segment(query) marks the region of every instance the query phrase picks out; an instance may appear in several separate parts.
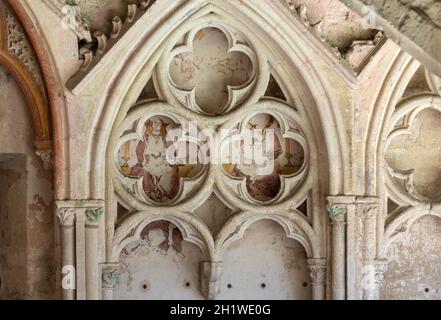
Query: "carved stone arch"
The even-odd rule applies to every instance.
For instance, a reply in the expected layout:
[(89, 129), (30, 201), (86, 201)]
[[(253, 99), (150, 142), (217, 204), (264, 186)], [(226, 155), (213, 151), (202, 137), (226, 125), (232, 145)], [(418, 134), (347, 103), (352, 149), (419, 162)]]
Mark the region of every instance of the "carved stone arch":
[[(36, 69), (36, 74), (32, 74), (28, 67), (15, 55), (11, 48), (11, 44), (16, 41), (13, 37), (18, 36), (9, 28), (14, 28), (21, 31), (21, 26), (9, 8), (2, 6), (0, 14), (0, 64), (8, 70), (21, 89), (27, 105), (32, 116), (32, 121), (35, 134), (35, 147), (37, 152), (43, 156), (43, 153), (52, 151), (52, 129), (49, 109), (47, 105), (45, 94), (45, 89), (38, 84), (39, 70), (39, 66), (31, 66)], [(7, 20), (9, 14), (10, 22), (16, 25), (8, 25)], [(33, 55), (33, 48), (28, 48), (31, 52), (30, 55)]]
[[(10, 75), (10, 79), (16, 86), (16, 91), (22, 98), (24, 109), (19, 110), (17, 114), (11, 114), (20, 122), (26, 119), (26, 127), (20, 129), (20, 136), (25, 138), (26, 150), (11, 149), (19, 151), (17, 155), (23, 158), (23, 162), (17, 162), (18, 169), (24, 171), (23, 178), (27, 187), (19, 192), (24, 208), (16, 217), (26, 217), (14, 231), (14, 237), (21, 235), (27, 238), (29, 243), (39, 243), (32, 251), (46, 261), (49, 269), (55, 271), (59, 266), (58, 251), (54, 250), (55, 245), (54, 230), (58, 225), (52, 210), (54, 198), (66, 198), (64, 194), (64, 163), (62, 159), (64, 139), (61, 129), (67, 121), (62, 121), (61, 116), (64, 107), (63, 92), (57, 78), (50, 50), (44, 37), (40, 25), (25, 1), (6, 1), (1, 1), (0, 16), (0, 63)], [(60, 279), (57, 271), (52, 279), (38, 272), (34, 275), (28, 277), (24, 274), (19, 274), (23, 287), (28, 289), (27, 296), (36, 298), (39, 294), (33, 292), (43, 292), (39, 284), (27, 286), (33, 282), (41, 281), (49, 286), (58, 286)], [(27, 258), (24, 265), (33, 270), (38, 270), (40, 263)], [(32, 209), (32, 197), (27, 197), (27, 192), (31, 194), (42, 204), (40, 209)], [(35, 224), (34, 219), (41, 221), (41, 215), (45, 215), (44, 224)], [(54, 290), (50, 298), (58, 298), (59, 290)], [(38, 157), (40, 157), (47, 172), (43, 172)], [(22, 105), (8, 105), (16, 109)], [(2, 103), (9, 103), (12, 101), (2, 101)], [(9, 212), (14, 215), (18, 212)], [(29, 115), (29, 121), (27, 116), (23, 111)], [(39, 281), (39, 277), (45, 278)], [(33, 154), (34, 150), (37, 157)], [(14, 121), (11, 126), (15, 125)]]
[(320, 256), (322, 253), (313, 230), (305, 218), (302, 222), (302, 214), (295, 212), (288, 214), (275, 214), (269, 215), (261, 214), (259, 215), (254, 212), (244, 212), (232, 218), (224, 227), (218, 235), (215, 242), (215, 261), (222, 261), (222, 256), (229, 245), (236, 241), (240, 241), (244, 236), (248, 228), (259, 221), (264, 220), (270, 220), (276, 222), (284, 229), (286, 236), (299, 242), (304, 248), (308, 258), (312, 258), (316, 256)]
[[(380, 254), (384, 255), (391, 242), (394, 241), (396, 235), (407, 232), (412, 224), (422, 216), (431, 214), (439, 216), (439, 198), (434, 199), (425, 197), (415, 190), (414, 181), (414, 170), (402, 171), (391, 167), (385, 162), (384, 178), (386, 190), (392, 199), (401, 204), (397, 209), (390, 213), (385, 218), (384, 234), (380, 246)], [(439, 96), (428, 94), (419, 94), (404, 99), (398, 103), (384, 128), (387, 135), (384, 139), (384, 155), (388, 146), (393, 139), (402, 135), (407, 135), (411, 134), (411, 126), (417, 116), (426, 109), (432, 109), (441, 112), (441, 100)]]
[[(114, 241), (110, 261), (113, 261), (105, 265), (111, 265), (117, 281), (122, 270), (121, 255), (127, 247), (134, 243), (138, 246), (139, 242), (143, 247), (146, 243), (142, 234), (148, 226), (158, 222), (162, 224), (165, 222), (170, 223), (165, 225), (168, 229), (168, 246), (172, 245), (177, 253), (181, 254), (181, 250), (183, 250), (182, 244), (176, 245), (182, 241), (186, 242), (200, 249), (201, 250), (196, 252), (192, 249), (192, 253), (197, 255), (197, 263), (202, 269), (208, 262), (206, 261), (213, 261), (214, 245), (210, 232), (203, 222), (189, 213), (183, 212), (181, 213), (173, 211), (168, 213), (163, 211), (161, 214), (153, 214), (150, 212), (140, 212), (124, 221), (118, 229)], [(205, 272), (201, 273), (199, 280), (201, 284), (197, 291), (201, 294), (209, 297), (208, 289), (205, 288), (204, 281)], [(181, 236), (179, 242), (176, 242), (174, 228), (178, 229)], [(147, 230), (147, 244), (151, 245), (148, 232)], [(103, 267), (102, 276), (104, 280), (106, 273)], [(166, 257), (168, 254), (160, 254), (159, 256)], [(173, 264), (178, 263), (175, 260)], [(187, 251), (182, 252), (189, 252), (187, 246)], [(180, 268), (179, 272), (183, 272)]]
[(42, 99), (42, 95), (46, 94), (47, 98), (41, 106), (42, 110), (38, 115), (42, 119), (38, 119), (36, 126), (40, 123), (45, 123), (44, 127), (48, 128), (42, 141), (46, 138), (49, 143), (44, 143), (54, 155), (54, 183), (58, 187), (54, 188), (55, 198), (60, 199), (68, 198), (67, 194), (68, 190), (67, 183), (68, 185), (67, 163), (65, 160), (65, 156), (68, 145), (65, 106), (65, 101), (62, 86), (54, 68), (55, 63), (42, 31), (33, 12), (24, 1), (6, 0), (8, 4), (15, 16), (21, 24), (36, 55), (45, 87), (43, 92), (37, 92), (38, 101)]
[(162, 214), (156, 214), (141, 212), (126, 220), (118, 229), (113, 242), (111, 261), (118, 261), (119, 253), (131, 242), (138, 240), (143, 229), (150, 223), (160, 220), (166, 220), (176, 225), (182, 233), (185, 241), (187, 241), (199, 247), (207, 260), (212, 259), (214, 252), (214, 244), (209, 230), (205, 227), (203, 223), (193, 216), (191, 216), (187, 213), (177, 213), (173, 212)]
[[(159, 3), (151, 9), (169, 13), (170, 6), (174, 9), (166, 21), (150, 21), (149, 25), (138, 30), (138, 24), (134, 25), (120, 41), (134, 32), (140, 41), (131, 45), (131, 50), (112, 47), (103, 60), (113, 54), (118, 56), (114, 69), (107, 77), (94, 120), (94, 134), (89, 147), (92, 153), (88, 177), (90, 198), (106, 198), (106, 260), (114, 259), (115, 241), (127, 234), (124, 226), (134, 226), (134, 220), (158, 213), (162, 216), (171, 211), (182, 212), (179, 217), (193, 223), (200, 223), (191, 214), (203, 200), (213, 191), (214, 185), (234, 203), (244, 216), (251, 215), (276, 221), (283, 226), (288, 236), (297, 240), (305, 247), (309, 258), (321, 260), (327, 255), (325, 233), (327, 221), (323, 205), (324, 191), (328, 194), (341, 194), (348, 188), (347, 179), (348, 155), (344, 127), (337, 124), (343, 117), (332, 101), (323, 77), (313, 59), (309, 60), (306, 49), (313, 50), (313, 45), (304, 39), (300, 40), (295, 34), (302, 32), (293, 21), (288, 10), (275, 2), (266, 2), (257, 7), (252, 2), (216, 1), (204, 1), (194, 0), (185, 2)], [(303, 138), (308, 166), (301, 166), (307, 173), (297, 189), (293, 186), (288, 193), (272, 202), (254, 202), (249, 198), (233, 197), (226, 184), (216, 183), (223, 180), (222, 167), (217, 168), (209, 167), (200, 185), (191, 196), (180, 198), (181, 193), (163, 206), (156, 202), (148, 200), (142, 193), (140, 178), (135, 187), (135, 197), (116, 180), (113, 186), (108, 179), (121, 178), (116, 176), (115, 156), (124, 142), (141, 135), (148, 117), (161, 116), (177, 121), (182, 118), (196, 120), (215, 128), (232, 125), (234, 120), (242, 120), (259, 113), (268, 114), (280, 122), (281, 127), (289, 127), (288, 122), (295, 124), (297, 132), (283, 132), (283, 137)], [(199, 113), (184, 107), (182, 101), (170, 102), (159, 94), (161, 101), (137, 101), (143, 88), (151, 79), (164, 54), (168, 54), (169, 40), (183, 32), (191, 22), (207, 17), (228, 26), (232, 26), (247, 39), (252, 47), (258, 45), (257, 60), (263, 71), (269, 65), (279, 81), (284, 84), (288, 103), (275, 99), (267, 99), (263, 96), (250, 94), (252, 102), (246, 102), (224, 114), (213, 116)], [(118, 218), (115, 202), (115, 193), (133, 210), (134, 215), (126, 219), (115, 229)], [(92, 70), (74, 90), (74, 94), (87, 94), (87, 83), (99, 73), (99, 68)], [(310, 201), (312, 215), (309, 220), (296, 208), (304, 202), (306, 193)], [(205, 232), (205, 242), (215, 246), (213, 237), (206, 227), (200, 227), (198, 232)], [(324, 297), (324, 282), (320, 282), (316, 297)], [(232, 230), (238, 227), (237, 220), (228, 225)], [(211, 263), (215, 263), (218, 256), (213, 251)], [(212, 266), (208, 274), (216, 269)], [(130, 128), (129, 123), (136, 124)]]
[[(380, 299), (390, 299), (399, 294), (394, 289), (394, 281), (403, 273), (418, 274), (419, 278), (416, 282), (417, 287), (421, 283), (426, 284), (425, 288), (429, 288), (436, 286), (435, 282), (438, 277), (437, 269), (427, 263), (438, 259), (438, 246), (435, 245), (439, 243), (438, 232), (432, 232), (432, 228), (439, 230), (441, 223), (441, 212), (438, 208), (421, 207), (408, 207), (403, 209), (386, 227), (384, 236), (381, 240), (379, 251), (379, 261), (382, 261), (382, 266), (380, 282), (384, 276), (384, 281), (380, 294)], [(425, 264), (430, 266), (424, 272), (420, 273), (418, 264)], [(403, 277), (401, 284), (410, 287), (411, 281), (407, 278)], [(413, 292), (410, 289), (406, 292)], [(425, 289), (424, 293), (428, 293)]]
[(391, 222), (386, 225), (385, 231), (380, 247), (379, 257), (384, 258), (387, 250), (391, 243), (395, 241), (400, 235), (404, 234), (409, 231), (411, 226), (419, 219), (425, 216), (430, 215), (436, 216), (441, 219), (441, 211), (438, 209), (432, 209), (428, 206), (424, 207), (412, 207), (404, 208)]
[[(409, 82), (421, 64), (393, 44), (389, 42), (389, 46), (385, 46), (380, 50), (390, 50), (395, 56), (392, 60), (380, 86), (381, 90), (375, 98), (366, 136), (365, 167), (365, 192), (368, 194), (378, 194), (382, 189), (384, 185), (383, 176), (383, 172), (380, 170), (383, 159), (385, 135), (389, 133), (385, 130), (386, 124), (392, 115), (396, 106), (403, 95)], [(384, 90), (387, 86), (391, 90)]]

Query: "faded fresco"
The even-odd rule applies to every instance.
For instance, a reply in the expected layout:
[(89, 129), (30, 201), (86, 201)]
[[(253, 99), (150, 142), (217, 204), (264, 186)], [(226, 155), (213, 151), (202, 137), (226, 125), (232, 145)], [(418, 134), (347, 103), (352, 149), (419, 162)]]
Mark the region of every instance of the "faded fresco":
[(195, 90), (195, 95), (196, 101), (202, 110), (210, 114), (219, 114), (223, 112), (231, 95), (229, 91), (229, 86), (239, 87), (246, 84), (252, 78), (253, 68), (252, 62), (248, 56), (241, 51), (230, 50), (230, 43), (223, 31), (216, 28), (205, 28), (197, 32), (194, 38), (194, 42), (186, 45), (190, 46), (187, 50), (175, 56), (170, 65), (170, 76), (174, 83), (180, 88), (187, 90)]
[(122, 252), (120, 256), (120, 273), (119, 282), (115, 289), (115, 298), (120, 299), (160, 299), (166, 297), (170, 299), (202, 299), (199, 289), (199, 280), (198, 275), (199, 265), (202, 258), (200, 250), (193, 245), (183, 240), (182, 232), (174, 224), (163, 220), (148, 224), (141, 233), (140, 239), (128, 245)]
[[(284, 138), (278, 121), (272, 116), (268, 114), (260, 114), (255, 116), (247, 123), (246, 128), (256, 133), (251, 140), (244, 138), (233, 142), (232, 149), (241, 155), (240, 163), (228, 164), (224, 164), (224, 169), (229, 175), (233, 177), (246, 179), (247, 189), (250, 195), (257, 200), (262, 201), (268, 201), (273, 199), (279, 194), (281, 186), (281, 176), (288, 176), (297, 173), (301, 168), (304, 162), (304, 151), (301, 145), (295, 140)], [(274, 139), (273, 143), (267, 144), (267, 131), (275, 132), (271, 135)], [(261, 159), (264, 156), (266, 160), (259, 163), (255, 159)], [(253, 159), (246, 159), (247, 155), (251, 155)], [(266, 146), (270, 146), (273, 148), (266, 151)], [(244, 150), (253, 150), (252, 153)], [(259, 171), (265, 173), (260, 175)], [(271, 170), (268, 173), (267, 168)]]
[[(187, 165), (185, 159), (180, 163), (173, 165), (167, 158), (167, 150), (175, 143), (166, 138), (170, 130), (178, 130), (180, 126), (167, 117), (156, 116), (150, 119), (145, 123), (143, 136), (142, 139), (128, 141), (119, 149), (118, 158), (120, 171), (126, 176), (133, 179), (142, 179), (142, 184), (145, 194), (151, 199), (158, 202), (166, 202), (174, 199), (178, 194), (180, 190), (180, 178), (190, 178), (197, 174), (202, 167), (198, 165)], [(179, 144), (180, 147), (184, 148), (188, 147), (187, 143)]]

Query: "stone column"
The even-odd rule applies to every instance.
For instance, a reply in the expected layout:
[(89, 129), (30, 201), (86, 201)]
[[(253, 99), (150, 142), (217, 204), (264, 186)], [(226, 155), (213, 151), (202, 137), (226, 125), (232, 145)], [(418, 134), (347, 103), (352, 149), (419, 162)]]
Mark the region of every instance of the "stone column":
[(308, 267), (310, 274), (312, 286), (312, 296), (313, 300), (325, 300), (325, 290), (327, 274), (327, 259), (308, 259)]
[[(103, 214), (103, 200), (69, 200), (67, 201), (57, 201), (57, 214), (60, 218), (62, 222), (61, 238), (61, 245), (62, 267), (65, 274), (68, 268), (74, 275), (75, 289), (74, 295), (71, 289), (67, 290), (63, 288), (63, 297), (66, 299), (75, 299), (79, 300), (92, 299), (99, 299), (100, 293), (99, 258), (98, 247), (98, 239), (99, 219)], [(66, 275), (63, 275), (64, 282), (62, 281), (63, 287), (67, 282)]]
[(99, 275), (99, 268), (98, 245), (98, 230), (99, 228), (98, 221), (103, 214), (103, 207), (89, 208), (85, 209), (86, 218), (85, 223), (85, 243), (86, 247), (85, 251), (86, 275), (86, 295), (88, 300), (98, 300), (100, 297), (99, 282), (100, 284)]
[[(377, 199), (373, 198), (366, 203), (360, 203), (359, 213), (361, 217), (363, 231), (362, 252), (363, 265), (362, 270), (362, 280), (363, 300), (374, 300), (377, 295), (376, 282), (377, 267), (375, 262), (376, 252), (376, 224), (379, 207)], [(369, 281), (369, 277), (372, 277), (372, 281)], [(366, 198), (368, 201), (370, 198)]]
[(62, 297), (65, 300), (74, 300), (76, 297), (76, 281), (75, 258), (75, 236), (74, 225), (76, 212), (75, 209), (59, 207), (57, 205), (56, 214), (59, 219), (61, 230), (60, 234), (61, 238), (61, 275)]
[(101, 277), (102, 299), (105, 300), (114, 300), (114, 291), (115, 287), (119, 280), (119, 275), (120, 275), (118, 263), (111, 263), (107, 264), (103, 264), (101, 268)]
[(347, 211), (346, 206), (334, 201), (332, 197), (328, 198), (329, 203), (327, 207), (327, 211), (332, 225), (332, 294), (332, 300), (346, 300), (346, 270), (345, 266), (346, 262), (346, 249), (345, 251), (346, 243), (346, 213)]

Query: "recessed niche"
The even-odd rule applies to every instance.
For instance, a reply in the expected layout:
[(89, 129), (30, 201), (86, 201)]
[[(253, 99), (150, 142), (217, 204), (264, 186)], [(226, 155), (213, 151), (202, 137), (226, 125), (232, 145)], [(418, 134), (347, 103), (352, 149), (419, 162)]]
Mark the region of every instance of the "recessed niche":
[(426, 299), (430, 299), (437, 300), (441, 299), (441, 293), (434, 288), (441, 288), (441, 283), (439, 275), (441, 272), (441, 259), (439, 253), (439, 249), (441, 246), (441, 218), (429, 215), (420, 218), (412, 224), (408, 230), (404, 230), (399, 234), (388, 248), (386, 254), (388, 260), (388, 264), (381, 289), (381, 299), (415, 300)]
[(152, 77), (147, 83), (143, 89), (137, 101), (138, 102), (148, 100), (158, 100), (159, 98), (159, 96), (156, 90), (153, 79)]
[(286, 97), (283, 91), (278, 83), (272, 74), (269, 81), (267, 90), (265, 94), (266, 97), (271, 97), (285, 101), (286, 101)]
[(304, 287), (303, 283), (309, 282), (309, 274), (306, 261), (306, 253), (302, 245), (297, 241), (287, 238), (283, 229), (279, 224), (269, 220), (262, 220), (252, 225), (245, 233), (244, 238), (232, 243), (226, 250), (224, 257), (224, 270), (222, 279), (221, 292), (217, 299), (306, 299), (310, 299), (312, 294), (310, 286)]
[(200, 292), (193, 284), (199, 282), (199, 270), (202, 253), (200, 249), (191, 243), (184, 240), (182, 233), (174, 224), (164, 220), (160, 220), (148, 224), (142, 231), (139, 239), (128, 244), (121, 253), (119, 258), (120, 270), (120, 277), (115, 289), (115, 299), (162, 299), (166, 297), (170, 299), (202, 299)]

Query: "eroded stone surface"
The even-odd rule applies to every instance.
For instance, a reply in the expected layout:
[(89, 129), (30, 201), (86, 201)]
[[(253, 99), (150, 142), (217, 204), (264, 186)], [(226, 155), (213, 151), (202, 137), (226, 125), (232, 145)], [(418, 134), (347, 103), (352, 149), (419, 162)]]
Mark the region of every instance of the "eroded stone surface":
[(382, 299), (422, 299), (439, 300), (441, 297), (441, 283), (439, 277), (441, 270), (441, 261), (438, 253), (441, 245), (441, 221), (439, 217), (429, 216), (418, 220), (411, 227), (409, 232), (401, 235), (397, 240), (393, 242), (387, 252), (388, 262), (388, 269), (385, 274), (384, 286), (381, 290)]
[(178, 299), (201, 299), (202, 297), (198, 290), (199, 286), (198, 270), (201, 259), (201, 252), (193, 245), (183, 240), (181, 232), (171, 223), (164, 221), (157, 221), (147, 226), (142, 233), (140, 240), (132, 243), (123, 250), (120, 257), (120, 273), (119, 282), (115, 290), (115, 299), (162, 299), (166, 297), (171, 300)]
[(338, 54), (347, 60), (352, 67), (359, 71), (363, 66), (367, 58), (373, 51), (376, 47), (382, 35), (378, 28), (367, 19), (359, 15), (337, 0), (323, 0), (315, 1), (293, 0), (285, 0), (291, 8), (295, 8), (303, 21), (313, 28), (317, 35), (337, 50)]
[(34, 151), (32, 127), (29, 114), (29, 110), (17, 85), (11, 75), (1, 66), (0, 71), (0, 95), (2, 99), (2, 105), (0, 109), (0, 133), (2, 137), (0, 144), (0, 179), (2, 183), (0, 189), (0, 275), (1, 282), (0, 291), (0, 299), (12, 298), (17, 299), (48, 299), (56, 297), (55, 284), (55, 256), (52, 183), (52, 172), (45, 169), (41, 160)]

